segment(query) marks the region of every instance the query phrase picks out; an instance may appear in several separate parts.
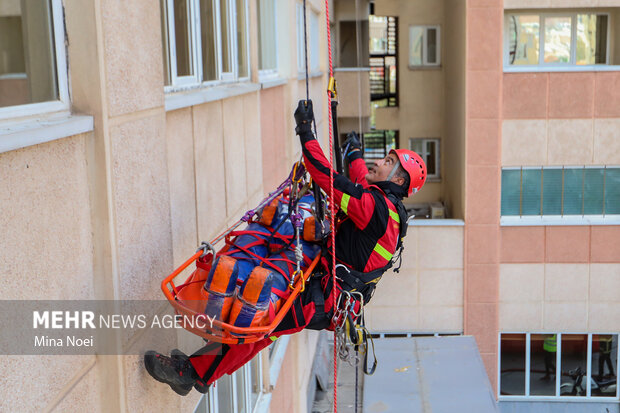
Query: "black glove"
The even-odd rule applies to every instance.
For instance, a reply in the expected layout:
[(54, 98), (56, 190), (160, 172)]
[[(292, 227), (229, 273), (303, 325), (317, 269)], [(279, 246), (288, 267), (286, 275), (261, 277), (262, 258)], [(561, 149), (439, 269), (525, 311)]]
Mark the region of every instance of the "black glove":
[(312, 122), (314, 119), (312, 100), (300, 100), (297, 108), (294, 114), (294, 116), (296, 123), (296, 134), (301, 135), (312, 131)]
[(361, 145), (357, 134), (353, 131), (348, 134), (346, 140), (342, 146), (343, 150), (347, 152), (343, 154), (351, 163), (355, 159), (362, 158)]

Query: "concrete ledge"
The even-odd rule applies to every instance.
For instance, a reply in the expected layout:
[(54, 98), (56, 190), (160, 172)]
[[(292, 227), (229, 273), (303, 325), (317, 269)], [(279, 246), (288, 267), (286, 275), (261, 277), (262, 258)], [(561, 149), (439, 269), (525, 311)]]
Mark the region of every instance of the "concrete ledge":
[(408, 222), (409, 226), (464, 226), (464, 221), (459, 219), (410, 219)]
[(245, 82), (246, 83), (237, 83), (225, 84), (209, 87), (205, 87), (183, 91), (166, 93), (165, 100), (165, 110), (170, 111), (187, 107), (224, 99), (235, 96), (255, 92), (261, 89), (261, 84)]
[(59, 118), (40, 120), (29, 120), (5, 126), (0, 126), (0, 153), (6, 152), (30, 146), (44, 143), (84, 133), (93, 131), (94, 123), (92, 116), (68, 115)]

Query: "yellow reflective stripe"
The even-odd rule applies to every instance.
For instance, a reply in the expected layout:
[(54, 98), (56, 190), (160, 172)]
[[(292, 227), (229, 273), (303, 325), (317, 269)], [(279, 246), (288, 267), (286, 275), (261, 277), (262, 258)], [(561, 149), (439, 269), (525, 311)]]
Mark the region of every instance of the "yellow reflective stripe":
[(278, 338), (279, 337), (273, 336), (268, 337), (272, 340), (270, 341), (276, 341)]
[(391, 253), (383, 247), (378, 243), (377, 243), (374, 248), (375, 253), (376, 252), (384, 258), (385, 260), (390, 261), (393, 255), (392, 253)]
[(396, 222), (400, 223), (400, 219), (398, 213), (390, 209), (389, 208), (389, 213), (390, 217), (396, 221)]
[(351, 196), (345, 193), (346, 194), (343, 194), (341, 201), (341, 208), (344, 213), (347, 214), (347, 210), (349, 201)]

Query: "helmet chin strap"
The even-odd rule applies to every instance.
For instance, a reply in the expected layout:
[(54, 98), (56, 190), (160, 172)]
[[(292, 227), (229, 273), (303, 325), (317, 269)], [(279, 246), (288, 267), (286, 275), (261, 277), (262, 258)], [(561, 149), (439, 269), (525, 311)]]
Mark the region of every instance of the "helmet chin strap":
[(401, 163), (397, 162), (389, 174), (386, 180), (386, 181), (391, 182), (391, 180), (394, 175), (398, 169)]

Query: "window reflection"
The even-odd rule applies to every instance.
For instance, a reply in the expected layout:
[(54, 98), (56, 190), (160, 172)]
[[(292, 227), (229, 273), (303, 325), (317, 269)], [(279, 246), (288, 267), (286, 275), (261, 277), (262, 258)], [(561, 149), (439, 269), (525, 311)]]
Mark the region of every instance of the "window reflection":
[(51, 1), (36, 1), (32, 2), (20, 1), (3, 1), (4, 7), (3, 13), (0, 17), (0, 107), (10, 106), (49, 101), (58, 99), (58, 88), (56, 70), (56, 60), (54, 44)]
[(602, 64), (606, 63), (607, 57), (607, 15), (601, 15), (587, 14), (587, 15), (577, 15), (577, 25), (576, 64), (581, 65)]
[(192, 66), (191, 43), (189, 28), (190, 27), (189, 20), (189, 4), (187, 0), (174, 0), (175, 39), (176, 57), (177, 69), (177, 76), (188, 76), (193, 74)]
[(509, 37), (509, 64), (514, 65), (537, 65), (539, 62), (539, 43), (540, 29), (539, 16), (523, 15), (514, 15), (509, 17), (508, 23)]
[(562, 334), (561, 339), (561, 369), (562, 373), (560, 395), (565, 396), (586, 396), (587, 382), (586, 378), (587, 370), (587, 334)]
[(599, 335), (595, 334), (592, 338), (592, 368), (591, 395), (598, 397), (616, 397), (618, 357), (618, 335), (606, 334)]
[(538, 395), (553, 396), (556, 394), (555, 390), (557, 343), (557, 334), (532, 334), (530, 343), (531, 347), (530, 376), (530, 395)]
[(502, 334), (501, 339), (501, 381), (500, 395), (525, 395), (525, 380), (526, 358), (525, 354), (526, 348), (526, 338), (525, 334)]
[(571, 55), (571, 17), (545, 17), (544, 22), (545, 26), (544, 49), (544, 63), (569, 63)]

